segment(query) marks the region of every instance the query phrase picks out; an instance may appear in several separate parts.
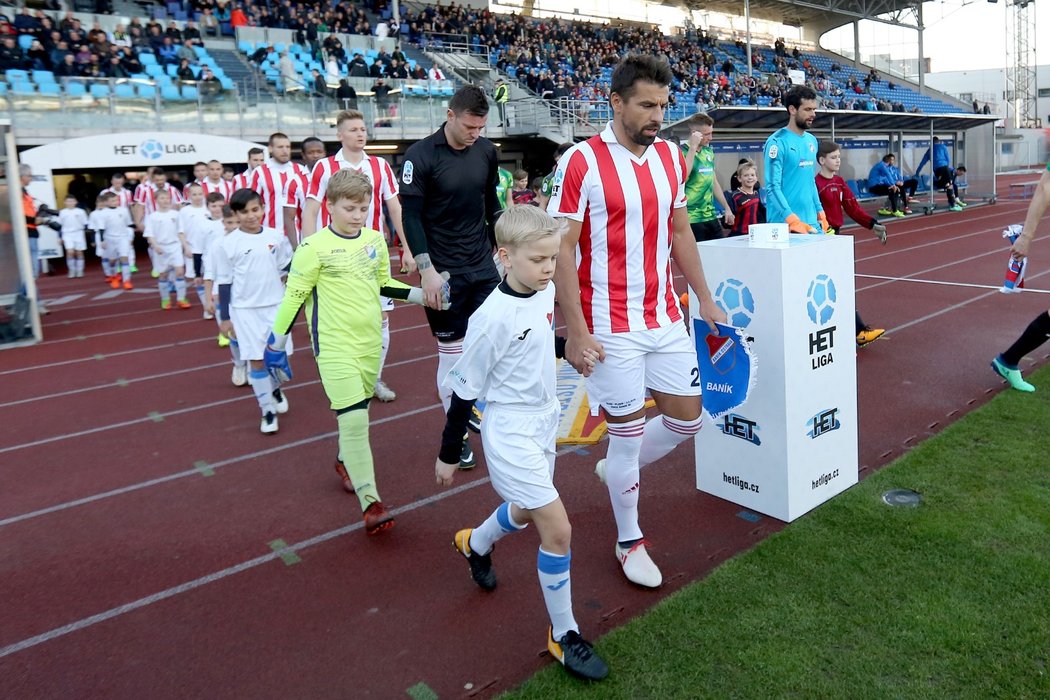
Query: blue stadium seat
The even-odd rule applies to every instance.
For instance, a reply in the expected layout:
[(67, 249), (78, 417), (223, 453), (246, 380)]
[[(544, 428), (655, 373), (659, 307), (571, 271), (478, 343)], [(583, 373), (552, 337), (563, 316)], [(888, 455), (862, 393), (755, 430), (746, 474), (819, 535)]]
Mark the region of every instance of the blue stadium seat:
[(92, 83), (89, 89), (90, 94), (97, 99), (103, 99), (108, 97), (110, 93), (110, 86), (106, 83)]
[(18, 36), (18, 45), (23, 51), (27, 51), (30, 49), (35, 38), (32, 34), (23, 34)]
[(235, 90), (236, 86), (233, 80), (224, 75), (218, 77), (220, 84), (224, 90)]
[(190, 101), (196, 101), (198, 97), (198, 91), (196, 87), (187, 85), (182, 87), (181, 95), (183, 100)]
[(161, 66), (156, 64), (144, 65), (144, 70), (147, 75), (153, 78), (158, 78), (166, 75), (164, 68)]
[(171, 85), (166, 85), (161, 87), (161, 98), (167, 101), (179, 101), (181, 98), (178, 88)]
[(35, 86), (27, 81), (19, 81), (11, 83), (11, 92), (16, 95), (31, 95), (35, 94)]
[(151, 65), (157, 65), (156, 57), (150, 52), (143, 51), (138, 54), (139, 61), (145, 68)]
[(0, 96), (6, 96), (8, 92), (8, 87), (7, 83), (0, 82)]
[(237, 47), (240, 52), (249, 55), (254, 51), (253, 47), (251, 43), (244, 40), (242, 40), (237, 42)]
[(113, 93), (115, 97), (123, 99), (128, 99), (136, 97), (135, 89), (133, 85), (125, 83), (121, 83), (116, 85), (113, 90)]
[(208, 57), (207, 49), (202, 46), (198, 45), (194, 45), (193, 49), (199, 59), (202, 59)]
[(146, 99), (155, 99), (157, 92), (156, 86), (149, 84), (137, 84), (136, 86), (138, 97)]
[(71, 82), (73, 81), (65, 83), (65, 90), (68, 97), (82, 97), (86, 94), (87, 90), (84, 84), (80, 82)]
[(179, 67), (173, 64), (169, 64), (165, 67), (165, 71), (167, 75), (173, 78), (177, 77), (177, 72)]
[(33, 82), (39, 85), (46, 83), (54, 83), (55, 79), (54, 75), (51, 71), (43, 70), (32, 70), (32, 78)]
[(56, 83), (53, 82), (49, 83), (38, 84), (39, 93), (42, 95), (49, 95), (56, 96), (60, 95), (62, 91), (60, 86)]
[(274, 51), (278, 54), (282, 53), (287, 49), (287, 45), (282, 42), (276, 42), (273, 46)]
[(29, 79), (29, 75), (27, 71), (19, 69), (7, 69), (5, 72), (7, 82), (12, 84), (16, 82), (27, 82)]
[(861, 195), (856, 179), (849, 179), (845, 181), (849, 188), (855, 196), (860, 197)]

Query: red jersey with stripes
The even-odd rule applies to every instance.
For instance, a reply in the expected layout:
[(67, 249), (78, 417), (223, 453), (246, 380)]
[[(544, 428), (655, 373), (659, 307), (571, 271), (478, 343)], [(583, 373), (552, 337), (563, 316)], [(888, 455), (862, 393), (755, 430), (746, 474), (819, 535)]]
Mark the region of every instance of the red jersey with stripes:
[(672, 282), (670, 263), (673, 210), (687, 206), (684, 189), (685, 161), (680, 149), (658, 137), (639, 158), (617, 142), (610, 122), (603, 132), (571, 148), (557, 164), (548, 212), (553, 216), (568, 218), (582, 223), (576, 257), (582, 307), (587, 326), (592, 333), (621, 333), (669, 326), (683, 320)]
[(299, 171), (289, 181), (284, 204), (284, 208), (290, 208), (295, 210), (295, 216), (294, 223), (297, 243), (301, 242), (302, 238), (301, 234), (302, 228), (302, 215), (305, 204), (308, 191), (310, 178), (308, 174), (303, 171)]
[(280, 165), (274, 159), (270, 159), (254, 170), (249, 187), (261, 195), (264, 213), (263, 226), (283, 230), (283, 210), (287, 195), (287, 188), (294, 175), (299, 172), (299, 165), (290, 161)]
[(382, 232), (384, 228), (382, 203), (398, 195), (399, 189), (391, 167), (386, 160), (365, 154), (360, 162), (355, 165), (346, 160), (343, 155), (343, 148), (335, 155), (322, 159), (315, 164), (310, 177), (308, 197), (321, 203), (316, 230), (326, 227), (331, 221), (325, 196), (329, 178), (337, 171), (343, 169), (354, 169), (367, 175), (373, 186), (372, 200), (366, 221), (365, 227)]
[[(144, 206), (143, 220), (156, 210), (156, 195), (158, 188), (150, 182), (139, 184), (134, 193), (134, 202)], [(166, 182), (161, 189), (165, 190), (171, 195), (172, 207), (177, 208), (184, 203), (184, 199), (180, 191)]]
[(250, 169), (242, 173), (236, 174), (230, 182), (231, 195), (238, 190), (250, 187), (251, 180), (254, 173), (254, 169)]
[(214, 183), (206, 178), (200, 182), (205, 196), (206, 197), (213, 192), (218, 192), (222, 194), (224, 199), (228, 201), (232, 193), (231, 182), (225, 180), (220, 178), (218, 182)]
[(117, 195), (118, 199), (118, 206), (125, 207), (130, 211), (130, 207), (134, 200), (134, 196), (132, 191), (129, 188), (123, 187), (118, 191), (111, 187), (107, 187), (100, 192), (100, 194), (105, 194), (112, 193)]

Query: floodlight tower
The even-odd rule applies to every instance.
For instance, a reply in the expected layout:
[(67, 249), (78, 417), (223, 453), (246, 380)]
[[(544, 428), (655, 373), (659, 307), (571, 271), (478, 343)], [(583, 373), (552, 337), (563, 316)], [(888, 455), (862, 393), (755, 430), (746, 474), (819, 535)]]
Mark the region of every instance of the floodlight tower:
[(1008, 123), (1015, 128), (1037, 127), (1041, 125), (1036, 104), (1037, 91), (1036, 82), (1036, 68), (1037, 64), (1035, 39), (1036, 13), (1034, 0), (1010, 0), (1007, 6), (1006, 41), (1008, 59), (1007, 66), (1007, 87), (1006, 94)]

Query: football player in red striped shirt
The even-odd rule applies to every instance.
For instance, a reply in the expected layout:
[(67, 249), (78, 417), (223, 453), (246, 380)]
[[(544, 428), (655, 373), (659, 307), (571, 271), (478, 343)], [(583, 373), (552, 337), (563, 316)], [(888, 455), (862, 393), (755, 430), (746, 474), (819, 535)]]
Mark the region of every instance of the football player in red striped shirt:
[[(671, 255), (699, 299), (700, 315), (715, 333), (714, 321), (725, 322), (725, 315), (713, 302), (689, 222), (685, 193), (686, 163), (680, 149), (659, 137), (673, 75), (667, 63), (651, 55), (628, 55), (619, 62), (612, 73), (610, 99), (614, 117), (600, 134), (572, 147), (559, 161), (548, 210), (553, 216), (567, 219), (568, 225), (561, 242), (560, 264), (555, 272), (559, 303), (568, 329), (566, 359), (586, 377), (588, 397), (602, 406), (608, 426), (609, 444), (606, 458), (595, 469), (608, 488), (618, 532), (615, 553), (628, 579), (641, 586), (658, 587), (663, 582), (660, 570), (648, 555), (638, 517), (639, 468), (661, 458), (701, 428), (701, 388), (695, 347), (687, 332), (684, 317), (672, 284)], [(662, 414), (645, 423), (647, 388)], [(592, 370), (584, 360), (587, 351), (597, 351), (601, 360)]]

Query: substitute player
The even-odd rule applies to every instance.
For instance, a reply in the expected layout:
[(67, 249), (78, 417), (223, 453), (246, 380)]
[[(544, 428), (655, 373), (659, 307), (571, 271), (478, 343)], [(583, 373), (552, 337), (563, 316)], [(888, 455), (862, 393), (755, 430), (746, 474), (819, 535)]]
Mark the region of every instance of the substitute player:
[[(948, 199), (949, 211), (957, 212), (962, 210), (966, 205), (956, 200), (957, 190), (955, 183), (955, 173), (951, 167), (950, 154), (946, 145), (942, 143), (939, 137), (932, 137), (932, 150), (933, 190), (943, 190)], [(915, 172), (917, 177), (931, 158), (931, 148), (927, 148)]]
[[(617, 529), (615, 554), (629, 580), (641, 586), (658, 587), (663, 577), (647, 552), (638, 514), (640, 467), (661, 458), (701, 429), (701, 391), (695, 347), (687, 332), (670, 273), (671, 255), (699, 299), (700, 315), (710, 323), (726, 319), (712, 300), (689, 222), (685, 192), (685, 160), (680, 150), (657, 136), (662, 126), (673, 74), (667, 64), (654, 56), (630, 55), (619, 61), (612, 74), (610, 102), (614, 117), (600, 134), (571, 148), (560, 161), (548, 212), (569, 222), (559, 250), (563, 263), (557, 269), (558, 300), (568, 329), (566, 359), (586, 377), (587, 395), (601, 406), (608, 424), (609, 442), (606, 459), (599, 461), (595, 471), (607, 484)], [(655, 400), (661, 414), (645, 422), (646, 389)], [(592, 370), (585, 361), (588, 352), (597, 352), (602, 361)]]
[(696, 242), (724, 238), (728, 233), (719, 220), (715, 200), (722, 208), (726, 225), (732, 227), (735, 220), (735, 214), (726, 199), (715, 170), (714, 152), (710, 145), (713, 137), (714, 120), (703, 112), (692, 115), (687, 121), (690, 131), (688, 142), (682, 145), (685, 158), (687, 177), (685, 188), (690, 225)]
[[(314, 166), (310, 176), (310, 186), (303, 214), (303, 239), (327, 225), (332, 220), (327, 206), (326, 191), (329, 180), (334, 173), (346, 169), (355, 170), (364, 174), (373, 185), (367, 228), (383, 232), (384, 212), (389, 217), (400, 244), (411, 258), (411, 249), (407, 244), (402, 223), (402, 211), (396, 179), (388, 161), (366, 154), (367, 130), (363, 114), (355, 110), (345, 110), (336, 117), (337, 136), (343, 146), (335, 155), (321, 160)], [(382, 371), (390, 346), (389, 312), (393, 307), (392, 299), (384, 299), (382, 332), (383, 342), (379, 373), (374, 390), (374, 397), (386, 403), (396, 399), (396, 393), (382, 380)]]
[(202, 161), (194, 164), (192, 171), (193, 175), (193, 180), (184, 186), (182, 192), (184, 201), (190, 201), (190, 196), (189, 188), (194, 184), (202, 186), (208, 175), (208, 164)]
[[(1042, 313), (1035, 318), (1017, 340), (1005, 351), (992, 360), (991, 367), (1009, 383), (1012, 388), (1025, 392), (1034, 392), (1036, 387), (1023, 379), (1019, 367), (1020, 360), (1047, 341), (1050, 336), (1050, 311)], [(1027, 257), (1031, 243), (1034, 238), (1038, 224), (1050, 205), (1050, 163), (1048, 163), (1035, 191), (1022, 226), (1022, 232), (1013, 245), (1012, 252), (1014, 259), (1020, 261)]]
[[(461, 355), (468, 319), (500, 281), (492, 255), (495, 241), (493, 227), (500, 206), (497, 199), (498, 160), (495, 144), (480, 135), (487, 122), (489, 107), (485, 93), (476, 86), (468, 85), (459, 89), (449, 101), (446, 122), (433, 134), (410, 146), (405, 155), (401, 181), (405, 234), (418, 267), (427, 301), (427, 319), (438, 346), (437, 386), (439, 395), (446, 412), (450, 402), (450, 392), (443, 379)], [(439, 273), (447, 271), (451, 274), (452, 306), (446, 311), (438, 311), (443, 280)], [(474, 468), (476, 462), (468, 437), (464, 436), (459, 466), (464, 469)]]
[(312, 345), (322, 384), (338, 420), (340, 453), (345, 459), (345, 471), (350, 489), (356, 489), (367, 534), (374, 535), (394, 525), (394, 519), (379, 497), (368, 433), (368, 406), (374, 390), (382, 344), (380, 295), (423, 303), (423, 292), (392, 278), (386, 243), (380, 232), (367, 226), (373, 201), (372, 184), (365, 174), (350, 169), (336, 171), (328, 180), (325, 196), (331, 223), (303, 241), (294, 253), (287, 288), (274, 319), (266, 355), (267, 369), (280, 379), (290, 375), (285, 349), (287, 337), (301, 307), (305, 304)]
[(207, 163), (207, 174), (205, 178), (201, 183), (203, 189), (206, 197), (214, 192), (217, 192), (223, 195), (224, 201), (228, 201), (231, 194), (232, 194), (231, 183), (223, 178), (223, 164), (217, 160), (212, 160)]
[(233, 176), (230, 181), (231, 192), (235, 192), (240, 189), (249, 188), (255, 169), (262, 165), (265, 159), (265, 152), (262, 148), (254, 147), (249, 149), (247, 156), (247, 167), (245, 171)]
[[(560, 228), (548, 214), (530, 205), (508, 207), (496, 224), (497, 250), (507, 276), (471, 317), (462, 354), (444, 381), (453, 392), (435, 470), (438, 483), (449, 487), (458, 468), (462, 437), (475, 399), (486, 399), (486, 412), (481, 431), (491, 483), (503, 502), (479, 527), (457, 531), (453, 545), (468, 560), (474, 581), (485, 590), (493, 590), (497, 583), (490, 556), (496, 541), (535, 522), (540, 541), (536, 567), (549, 618), (548, 649), (572, 674), (596, 681), (608, 675), (607, 666), (582, 637), (572, 611), (570, 575), (570, 523), (553, 478), (560, 405), (557, 396), (555, 359), (558, 345), (564, 351), (564, 339), (556, 343), (553, 327), (555, 288), (551, 282), (560, 246)], [(592, 369), (599, 355), (594, 349), (586, 351), (585, 360)]]
[(221, 239), (215, 251), (215, 281), (219, 289), (218, 315), (222, 332), (238, 342), (240, 357), (249, 364), (249, 380), (262, 414), (260, 433), (275, 434), (278, 429), (277, 415), (287, 413), (289, 406), (278, 381), (268, 373), (263, 362), (266, 343), (284, 293), (282, 271), (291, 259), (291, 249), (283, 235), (277, 230), (261, 226), (264, 214), (260, 196), (251, 189), (240, 189), (231, 197), (230, 208), (239, 218), (239, 228)]

